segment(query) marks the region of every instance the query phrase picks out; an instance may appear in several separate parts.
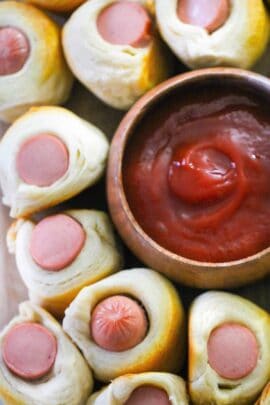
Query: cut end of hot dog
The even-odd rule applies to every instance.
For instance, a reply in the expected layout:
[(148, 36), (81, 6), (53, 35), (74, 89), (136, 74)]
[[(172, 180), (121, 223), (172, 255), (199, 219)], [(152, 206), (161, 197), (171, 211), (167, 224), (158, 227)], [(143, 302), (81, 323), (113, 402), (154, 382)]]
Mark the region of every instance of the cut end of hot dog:
[(19, 176), (25, 183), (41, 187), (50, 186), (62, 177), (67, 172), (69, 163), (69, 156), (67, 148), (62, 141), (55, 136), (50, 134), (39, 134), (25, 141), (21, 146), (18, 152), (16, 161), (17, 171)]
[(180, 20), (185, 23), (192, 25), (199, 26), (206, 29), (210, 34), (219, 28), (225, 23), (229, 16), (230, 12), (230, 1), (228, 0), (178, 0), (178, 7), (177, 12)]
[(29, 42), (26, 36), (18, 29), (11, 27), (4, 27), (0, 29), (0, 76), (9, 75), (13, 74), (21, 70), (25, 64), (28, 59), (30, 52), (30, 47)]
[(108, 298), (100, 302), (95, 308), (92, 314), (90, 328), (91, 335), (96, 344), (106, 350), (114, 352), (121, 352), (132, 348), (139, 344), (143, 340), (146, 335), (148, 327), (147, 319), (144, 310), (136, 301), (125, 296), (117, 295)]
[(105, 41), (115, 45), (129, 45), (135, 47), (143, 47), (147, 45), (151, 38), (151, 34), (152, 24), (151, 19), (144, 7), (138, 3), (127, 1), (120, 1), (112, 4), (102, 10), (97, 19), (97, 27), (100, 34)]
[(165, 390), (152, 386), (143, 386), (134, 390), (129, 399), (126, 401), (124, 405), (171, 405), (171, 401), (169, 399), (168, 395)]
[(214, 329), (209, 338), (207, 347), (208, 351), (208, 361), (212, 369), (213, 369), (222, 377), (228, 379), (235, 380), (243, 378), (248, 375), (253, 371), (257, 364), (259, 352), (258, 344), (256, 338), (251, 330), (244, 326), (234, 323), (226, 323)]
[(64, 214), (58, 214), (42, 219), (35, 227), (32, 233), (30, 243), (30, 253), (35, 262), (41, 267), (46, 270), (53, 271), (59, 271), (63, 269), (74, 261), (80, 252), (85, 242), (86, 235), (84, 230), (80, 224), (76, 220), (69, 216)]
[(26, 380), (34, 380), (43, 377), (50, 372), (55, 362), (57, 351), (57, 343), (55, 337), (48, 329), (41, 325), (36, 323), (21, 323), (10, 330), (5, 337), (3, 342), (2, 353), (3, 359), (8, 369), (17, 376)]

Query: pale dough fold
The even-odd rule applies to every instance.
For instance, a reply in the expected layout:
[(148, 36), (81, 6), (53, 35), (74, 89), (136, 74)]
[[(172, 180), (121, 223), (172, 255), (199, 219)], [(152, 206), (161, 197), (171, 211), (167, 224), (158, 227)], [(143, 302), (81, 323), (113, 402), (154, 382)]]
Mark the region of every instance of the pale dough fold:
[[(133, 269), (120, 272), (83, 289), (67, 309), (63, 323), (64, 329), (81, 350), (92, 369), (97, 379), (104, 381), (108, 381), (119, 376), (129, 373), (136, 373), (148, 371), (161, 371), (176, 372), (180, 370), (181, 364), (185, 355), (184, 344), (185, 329), (183, 308), (177, 292), (171, 283), (161, 275), (149, 269)], [(98, 303), (108, 297), (121, 294), (129, 296), (141, 302), (145, 309), (149, 320), (149, 327), (147, 335), (141, 343), (129, 350), (122, 352), (112, 352), (102, 349), (91, 339), (90, 332), (91, 313)]]
[(57, 24), (50, 19), (46, 14), (30, 5), (12, 1), (0, 1), (0, 27), (5, 27), (9, 26), (21, 30), (28, 38), (30, 45), (30, 55), (23, 68), (16, 73), (9, 75), (0, 76), (0, 119), (5, 121), (10, 122), (17, 118), (28, 110), (31, 106), (40, 105), (61, 104), (65, 102), (69, 95), (73, 81), (73, 77), (68, 68), (64, 58), (62, 50), (60, 29)]
[[(158, 36), (154, 34), (153, 40), (145, 47), (137, 48), (127, 45), (113, 45), (103, 39), (99, 33), (96, 25), (97, 17), (104, 8), (118, 0), (92, 0), (85, 3), (75, 11), (63, 28), (63, 41), (64, 51), (69, 65), (75, 76), (91, 91), (105, 103), (116, 108), (126, 110), (141, 96), (148, 90), (168, 77), (171, 70), (171, 57)], [(153, 17), (153, 2), (149, 0), (130, 0), (142, 4)]]
[(45, 270), (36, 263), (32, 257), (29, 249), (32, 232), (35, 226), (34, 222), (30, 220), (17, 220), (11, 227), (7, 236), (7, 242), (10, 253), (15, 254), (16, 258), (17, 267), (23, 280), (29, 291), (30, 300), (42, 306), (57, 316), (62, 316), (66, 308), (84, 286), (90, 285), (103, 278), (119, 270), (122, 264), (122, 258), (116, 243), (111, 223), (107, 214), (100, 211), (90, 210), (70, 210), (63, 213), (77, 220), (82, 226), (86, 234), (86, 239), (82, 250), (73, 262), (62, 270), (56, 272)]
[(269, 18), (265, 7), (262, 0), (230, 0), (231, 4), (231, 10), (230, 15), (226, 22), (217, 30), (210, 34), (203, 28), (181, 22), (177, 14), (177, 8), (178, 0), (156, 0), (156, 13), (160, 32), (163, 38), (177, 56), (180, 59), (188, 66), (194, 69), (203, 67), (220, 66), (232, 66), (246, 69), (254, 65), (266, 49), (269, 38)]
[[(102, 175), (105, 167), (108, 151), (108, 141), (103, 133), (93, 125), (83, 120), (70, 111), (60, 107), (41, 107), (32, 109), (16, 121), (6, 132), (0, 144), (0, 182), (3, 194), (3, 203), (11, 208), (10, 215), (15, 218), (24, 217), (48, 207), (53, 206), (72, 197), (87, 187), (95, 183)], [(49, 133), (58, 137), (67, 147), (69, 154), (69, 166), (67, 172), (58, 180), (50, 186), (42, 187), (26, 184), (18, 175), (16, 168), (16, 157), (20, 147), (24, 141), (41, 133)]]
[[(270, 377), (270, 317), (268, 313), (249, 301), (239, 296), (223, 292), (208, 292), (198, 297), (191, 306), (189, 322), (189, 383), (191, 399), (198, 405), (242, 405), (253, 404)], [(233, 380), (222, 378), (208, 365), (207, 346), (208, 339), (212, 331), (218, 326), (228, 322), (234, 322), (245, 326), (253, 332), (257, 340), (259, 347), (259, 356), (257, 365), (253, 371), (245, 377), (237, 380)]]
[(265, 388), (261, 396), (256, 403), (256, 405), (270, 405), (270, 381), (267, 386)]
[(169, 373), (150, 372), (146, 373), (125, 375), (114, 380), (111, 384), (100, 391), (92, 395), (86, 405), (122, 405), (126, 402), (134, 390), (144, 385), (150, 385), (162, 389), (167, 392), (167, 393), (172, 405), (188, 405), (189, 403), (184, 380), (180, 377)]
[(58, 12), (65, 12), (74, 10), (77, 7), (85, 1), (86, 0), (24, 0), (24, 2), (31, 3), (42, 8)]
[(17, 377), (9, 371), (4, 362), (2, 356), (0, 356), (0, 397), (6, 405), (84, 405), (92, 390), (93, 382), (91, 372), (82, 356), (63, 331), (60, 325), (48, 312), (29, 302), (23, 302), (19, 308), (19, 315), (14, 318), (5, 328), (0, 335), (0, 345), (2, 346), (3, 339), (10, 329), (14, 326), (24, 322), (32, 322), (39, 323), (45, 327), (54, 335), (57, 340), (58, 350), (54, 366), (51, 372), (46, 376), (41, 379), (34, 382), (26, 381)]

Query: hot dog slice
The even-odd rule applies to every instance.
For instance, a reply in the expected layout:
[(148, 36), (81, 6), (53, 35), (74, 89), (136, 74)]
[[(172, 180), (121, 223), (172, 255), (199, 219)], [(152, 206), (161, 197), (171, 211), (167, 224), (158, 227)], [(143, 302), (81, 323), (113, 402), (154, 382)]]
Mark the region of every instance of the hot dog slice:
[(171, 405), (171, 402), (166, 392), (162, 389), (152, 386), (142, 386), (133, 391), (133, 392), (130, 397), (125, 403), (124, 405)]
[(6, 75), (10, 75), (15, 73), (22, 69), (28, 58), (30, 53), (30, 47), (29, 42), (26, 36), (19, 30), (15, 28), (11, 27), (4, 27), (0, 29), (0, 76)]
[(222, 377), (227, 379), (236, 380), (244, 377), (251, 373), (256, 366), (259, 353), (257, 341), (251, 330), (244, 326), (234, 323), (226, 323), (213, 330), (208, 341), (208, 360), (211, 367)]
[(148, 324), (144, 310), (136, 301), (125, 296), (116, 295), (108, 298), (100, 302), (95, 308), (93, 312), (90, 327), (91, 336), (98, 345), (106, 350), (114, 352), (121, 352), (132, 348), (139, 344), (144, 338), (147, 332)]
[(152, 24), (149, 15), (143, 6), (138, 3), (126, 1), (120, 1), (112, 4), (104, 9), (99, 15), (97, 21), (97, 27), (100, 34), (104, 40), (112, 44), (123, 45), (129, 45), (135, 47), (141, 47), (145, 46), (149, 43)]
[(178, 15), (181, 21), (188, 24), (199, 26), (206, 29), (210, 33), (216, 30), (224, 24), (228, 18), (230, 13), (230, 4), (229, 0), (178, 0)]
[(31, 235), (30, 250), (31, 255), (37, 264), (44, 269), (51, 271), (58, 271), (63, 269), (70, 264), (71, 264), (80, 252), (85, 242), (85, 232), (79, 223), (68, 215), (60, 214), (48, 217), (40, 221), (35, 227)]
[(57, 352), (57, 343), (55, 338), (51, 332), (40, 324), (34, 323), (22, 323), (13, 327), (7, 334), (3, 342), (2, 355), (6, 366), (17, 376), (27, 380), (32, 380), (40, 378), (46, 375), (54, 365)]
[(41, 187), (50, 186), (62, 177), (67, 172), (69, 163), (69, 156), (67, 148), (61, 140), (50, 134), (39, 134), (25, 141), (20, 148), (16, 160), (17, 171), (20, 177), (25, 183)]

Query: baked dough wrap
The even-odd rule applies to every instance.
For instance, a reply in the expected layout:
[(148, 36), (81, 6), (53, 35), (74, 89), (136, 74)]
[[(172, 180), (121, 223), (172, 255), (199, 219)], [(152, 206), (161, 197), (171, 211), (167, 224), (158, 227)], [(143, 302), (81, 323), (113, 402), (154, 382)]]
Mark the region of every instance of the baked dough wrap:
[(53, 11), (60, 12), (66, 12), (74, 10), (77, 7), (85, 1), (86, 0), (24, 0), (25, 2), (34, 4), (35, 5), (39, 7)]
[(63, 55), (61, 42), (60, 27), (54, 22), (43, 12), (30, 5), (12, 1), (0, 1), (0, 27), (5, 27), (9, 26), (21, 30), (26, 36), (30, 44), (30, 54), (23, 68), (16, 73), (8, 75), (0, 76), (0, 119), (10, 122), (17, 118), (28, 110), (31, 106), (51, 104), (62, 104), (67, 100), (73, 83), (73, 77), (67, 66)]
[[(129, 373), (136, 373), (148, 371), (161, 371), (176, 372), (180, 370), (185, 353), (185, 331), (183, 307), (176, 291), (172, 284), (161, 275), (149, 269), (133, 269), (120, 272), (83, 289), (67, 309), (63, 323), (64, 329), (81, 350), (92, 369), (97, 379), (105, 382), (122, 375)], [(121, 352), (109, 352), (100, 347), (91, 339), (89, 326), (93, 309), (100, 301), (113, 295), (129, 295), (143, 304), (150, 322), (148, 332), (143, 341), (131, 349)]]
[[(147, 46), (138, 48), (128, 45), (114, 45), (104, 40), (98, 31), (96, 23), (99, 13), (106, 7), (118, 1), (116, 0), (92, 0), (85, 3), (76, 10), (65, 25), (63, 31), (63, 43), (65, 55), (72, 72), (86, 87), (105, 103), (118, 109), (126, 110), (141, 96), (151, 88), (164, 80), (170, 75), (172, 62), (170, 53), (155, 32), (153, 38)], [(153, 2), (148, 0), (130, 0), (136, 3), (141, 3), (148, 11), (153, 17)]]
[[(269, 379), (270, 375), (270, 348), (269, 344), (270, 334), (270, 317), (268, 313), (251, 302), (239, 296), (223, 292), (208, 292), (198, 297), (193, 303), (190, 310), (189, 323), (189, 389), (192, 401), (197, 404), (210, 405), (238, 405), (253, 404), (258, 395)], [(252, 372), (245, 377), (237, 380), (232, 380), (223, 378), (216, 373), (210, 366), (208, 362), (207, 347), (208, 339), (211, 333), (216, 327), (228, 322), (237, 323), (249, 328), (255, 336), (259, 347), (259, 357), (256, 366)]]
[(232, 66), (246, 69), (254, 65), (266, 49), (269, 38), (269, 18), (265, 7), (262, 0), (230, 0), (231, 4), (230, 14), (224, 25), (210, 34), (203, 28), (194, 25), (182, 23), (177, 14), (177, 6), (178, 0), (156, 0), (156, 12), (159, 29), (162, 36), (165, 41), (176, 55), (180, 59), (188, 66), (193, 69), (204, 67), (219, 66)]
[(5, 404), (14, 405), (84, 405), (92, 390), (93, 385), (93, 381), (90, 369), (80, 353), (65, 334), (60, 325), (48, 312), (29, 302), (23, 302), (19, 308), (19, 314), (5, 327), (0, 336), (0, 345), (2, 346), (4, 337), (12, 327), (24, 322), (33, 322), (41, 324), (51, 332), (57, 340), (57, 345), (58, 349), (55, 362), (52, 371), (46, 376), (33, 382), (26, 381), (17, 377), (9, 371), (4, 362), (2, 356), (0, 356), (0, 398), (3, 399)]
[(172, 405), (187, 405), (189, 403), (184, 380), (180, 377), (169, 373), (147, 372), (149, 373), (134, 374), (130, 374), (122, 376), (112, 381), (112, 383), (98, 392), (93, 394), (88, 401), (86, 405), (114, 405), (116, 404), (121, 405), (125, 403), (135, 389), (145, 385), (150, 385), (162, 389), (167, 392), (169, 398)]
[[(108, 150), (108, 141), (103, 133), (93, 125), (83, 120), (70, 111), (60, 107), (41, 107), (29, 109), (30, 111), (18, 119), (6, 132), (0, 144), (0, 182), (3, 194), (3, 203), (11, 207), (10, 216), (16, 218), (28, 216), (43, 209), (53, 206), (70, 198), (97, 181), (103, 173), (106, 162)], [(59, 138), (67, 147), (69, 155), (69, 166), (65, 174), (50, 186), (42, 187), (25, 183), (19, 176), (16, 169), (16, 157), (20, 147), (24, 141), (43, 132), (52, 134)]]
[(30, 300), (42, 306), (57, 316), (63, 316), (65, 309), (83, 287), (92, 284), (101, 279), (119, 270), (122, 264), (122, 257), (115, 240), (111, 223), (107, 214), (100, 211), (90, 210), (70, 210), (62, 213), (73, 218), (81, 224), (85, 233), (86, 237), (83, 247), (73, 262), (60, 271), (55, 272), (44, 269), (35, 262), (30, 252), (29, 245), (30, 247), (31, 236), (35, 226), (34, 222), (30, 220), (17, 220), (10, 228), (7, 237), (7, 242), (10, 253), (15, 254), (17, 267), (24, 282), (28, 289)]
[(270, 382), (269, 382), (263, 391), (262, 395), (260, 397), (256, 403), (256, 405), (269, 405), (270, 403)]

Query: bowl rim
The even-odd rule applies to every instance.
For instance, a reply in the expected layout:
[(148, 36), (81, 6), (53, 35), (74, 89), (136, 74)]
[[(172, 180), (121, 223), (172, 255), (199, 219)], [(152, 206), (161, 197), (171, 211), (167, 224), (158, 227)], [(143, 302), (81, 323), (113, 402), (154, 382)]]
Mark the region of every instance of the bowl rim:
[[(110, 152), (108, 170), (109, 172), (111, 158), (115, 145), (120, 143), (120, 153), (118, 154), (117, 167), (114, 171), (117, 177), (113, 179), (117, 181), (119, 196), (123, 209), (134, 231), (154, 250), (176, 262), (180, 262), (189, 266), (203, 268), (203, 271), (238, 266), (247, 263), (255, 261), (270, 254), (270, 246), (252, 255), (237, 260), (222, 262), (207, 262), (191, 259), (172, 252), (162, 246), (149, 236), (142, 228), (134, 216), (129, 206), (124, 189), (122, 172), (124, 155), (128, 141), (135, 131), (134, 131), (141, 120), (158, 101), (168, 96), (174, 91), (180, 88), (184, 85), (188, 85), (208, 79), (225, 78), (229, 80), (241, 81), (250, 87), (261, 89), (270, 96), (270, 79), (257, 73), (237, 68), (232, 68), (214, 67), (187, 72), (179, 74), (163, 82), (148, 92), (139, 99), (127, 113), (123, 118), (115, 132), (111, 145)], [(117, 223), (116, 228), (119, 229)]]

